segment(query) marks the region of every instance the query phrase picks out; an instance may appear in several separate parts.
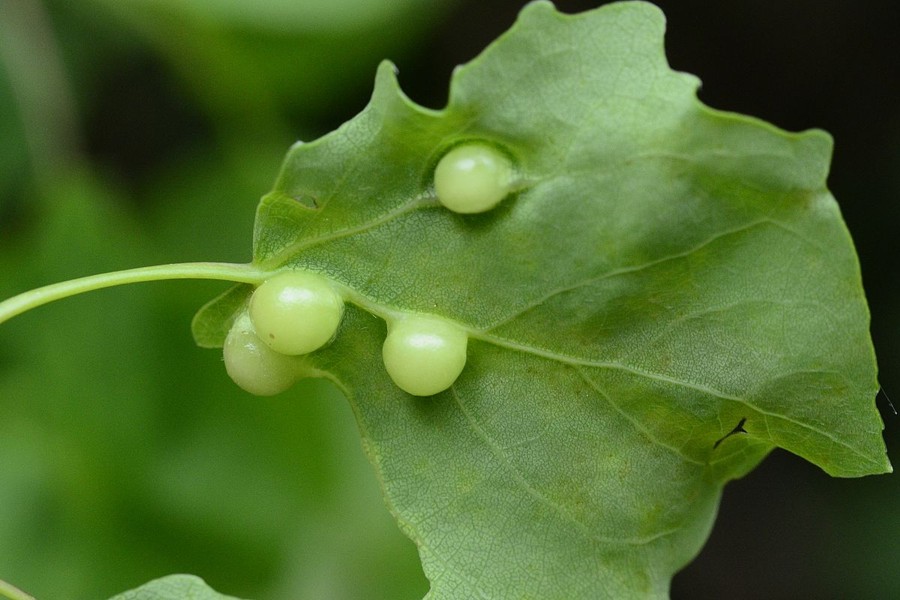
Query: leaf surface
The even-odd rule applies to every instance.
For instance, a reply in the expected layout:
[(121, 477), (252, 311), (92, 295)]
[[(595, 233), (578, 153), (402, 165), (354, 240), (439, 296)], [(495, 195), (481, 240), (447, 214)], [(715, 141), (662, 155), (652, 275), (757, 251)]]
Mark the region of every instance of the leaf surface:
[[(647, 2), (622, 2), (576, 16), (558, 14), (548, 2), (528, 4), (513, 29), (454, 75), (447, 107), (437, 112), (417, 106), (401, 93), (392, 64), (382, 64), (368, 108), (332, 134), (290, 150), (274, 190), (258, 206), (253, 261), (263, 271), (293, 268), (322, 272), (343, 286), (351, 305), (333, 344), (299, 360), (334, 379), (353, 404), (366, 450), (383, 483), (386, 500), (403, 528), (418, 544), (433, 598), (665, 598), (671, 576), (697, 553), (708, 535), (724, 483), (749, 471), (775, 446), (795, 453), (837, 477), (889, 472), (874, 396), (878, 387), (857, 258), (835, 202), (825, 186), (832, 141), (823, 131), (788, 134), (756, 119), (712, 110), (696, 100), (697, 78), (670, 70), (663, 52), (664, 17)], [(459, 323), (470, 335), (467, 367), (451, 389), (433, 398), (413, 398), (392, 385), (381, 362), (385, 316), (399, 310), (436, 314)], [(494, 210), (478, 215), (456, 215), (435, 202), (431, 178), (441, 154), (465, 140), (485, 141), (506, 150), (518, 168), (517, 190)], [(194, 324), (201, 345), (219, 345), (249, 289), (236, 288), (200, 312)]]
[(137, 588), (115, 596), (109, 600), (239, 600), (231, 596), (226, 596), (218, 593), (211, 588), (201, 578), (191, 575), (172, 575), (151, 581)]

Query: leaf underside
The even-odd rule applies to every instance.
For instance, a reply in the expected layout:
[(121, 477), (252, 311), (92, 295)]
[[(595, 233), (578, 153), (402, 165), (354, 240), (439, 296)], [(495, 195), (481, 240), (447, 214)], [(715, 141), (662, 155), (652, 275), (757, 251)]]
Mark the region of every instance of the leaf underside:
[(198, 577), (189, 575), (172, 575), (151, 581), (135, 589), (125, 592), (114, 597), (109, 600), (239, 600), (231, 596), (227, 596), (217, 593)]
[[(723, 484), (750, 471), (774, 446), (787, 449), (839, 477), (889, 472), (874, 398), (877, 388), (868, 314), (852, 242), (826, 184), (832, 139), (821, 130), (790, 134), (752, 118), (711, 110), (696, 99), (697, 78), (670, 70), (663, 51), (664, 17), (652, 4), (625, 1), (576, 16), (561, 15), (546, 1), (528, 4), (511, 30), (453, 76), (447, 108), (437, 111), (421, 108), (402, 95), (392, 64), (381, 64), (371, 102), (362, 113), (331, 134), (290, 149), (276, 185), (258, 206), (253, 263), (264, 270), (303, 269), (324, 273), (354, 293), (344, 321), (333, 344), (300, 360), (331, 376), (353, 403), (365, 448), (383, 483), (386, 499), (404, 531), (418, 544), (433, 598), (605, 598), (666, 597), (671, 576), (698, 552), (710, 530)], [(431, 398), (413, 398), (391, 384), (380, 359), (386, 324), (373, 314), (380, 308), (439, 314), (471, 331), (467, 367), (451, 389)], [(431, 179), (436, 162), (447, 149), (464, 140), (483, 140), (505, 148), (518, 166), (517, 190), (494, 210), (478, 215), (457, 215), (436, 204)], [(199, 344), (217, 347), (252, 288), (239, 286), (200, 311), (194, 325)]]

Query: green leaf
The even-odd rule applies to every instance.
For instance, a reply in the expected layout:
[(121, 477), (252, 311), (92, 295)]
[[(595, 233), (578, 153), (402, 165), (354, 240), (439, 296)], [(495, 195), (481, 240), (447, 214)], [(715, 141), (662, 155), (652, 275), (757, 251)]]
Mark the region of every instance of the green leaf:
[[(303, 358), (341, 385), (357, 416), (365, 448), (382, 480), (387, 501), (404, 531), (418, 543), (432, 598), (603, 598), (666, 597), (671, 576), (696, 554), (709, 534), (723, 484), (750, 471), (774, 447), (785, 448), (838, 477), (890, 472), (874, 402), (877, 385), (867, 310), (852, 242), (825, 182), (832, 140), (821, 130), (791, 135), (756, 119), (712, 110), (696, 100), (697, 78), (670, 70), (663, 52), (664, 17), (652, 4), (625, 1), (572, 17), (559, 14), (546, 1), (527, 5), (513, 29), (453, 76), (448, 106), (438, 112), (419, 107), (401, 94), (392, 64), (382, 64), (368, 108), (332, 134), (290, 150), (274, 190), (259, 205), (254, 238), (254, 264), (263, 271), (292, 268), (323, 272), (344, 287), (352, 304), (332, 345)], [(455, 321), (469, 332), (468, 364), (452, 388), (432, 398), (409, 397), (390, 381), (380, 360), (385, 317), (398, 310), (431, 313)], [(517, 191), (494, 209), (478, 215), (457, 215), (436, 204), (432, 172), (443, 152), (463, 140), (480, 140), (507, 150), (520, 172)], [(222, 332), (221, 311), (213, 304), (197, 317), (195, 326)], [(232, 313), (243, 300), (230, 297)]]
[(239, 600), (231, 596), (227, 596), (217, 593), (198, 577), (190, 575), (171, 575), (147, 583), (137, 588), (115, 596), (112, 600)]
[(244, 308), (254, 287), (246, 284), (237, 284), (202, 307), (195, 317), (192, 323), (192, 331), (194, 339), (198, 346), (208, 348), (215, 348), (222, 347), (228, 332), (234, 323), (238, 312)]

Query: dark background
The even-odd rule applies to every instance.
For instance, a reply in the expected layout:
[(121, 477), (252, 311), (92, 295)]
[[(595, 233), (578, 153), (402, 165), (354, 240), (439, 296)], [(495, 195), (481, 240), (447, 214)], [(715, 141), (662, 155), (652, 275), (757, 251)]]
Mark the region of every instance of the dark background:
[[(192, 569), (229, 594), (268, 597), (420, 597), (425, 585), (415, 565), (415, 552), (392, 530), (358, 447), (349, 413), (328, 389), (303, 388), (304, 403), (276, 400), (251, 407), (222, 381), (217, 359), (192, 348), (186, 322), (193, 309), (221, 288), (203, 285), (188, 292), (174, 287), (113, 296), (107, 314), (119, 314), (125, 298), (129, 336), (147, 336), (92, 355), (97, 330), (110, 338), (122, 326), (91, 322), (101, 300), (70, 300), (75, 309), (52, 308), (9, 327), (10, 337), (0, 339), (0, 403), (8, 427), (27, 425), (38, 433), (14, 443), (0, 436), (0, 482), (10, 482), (0, 494), (0, 575), (49, 598), (109, 594), (166, 572)], [(469, 60), (512, 23), (523, 2), (412, 2), (370, 27), (328, 24), (272, 30), (239, 24), (230, 29), (179, 14), (112, 8), (112, 2), (36, 3), (55, 42), (21, 47), (56, 50), (70, 91), (50, 93), (39, 117), (47, 144), (16, 119), (14, 75), (0, 82), (0, 235), (0, 297), (54, 279), (144, 263), (193, 260), (247, 260), (253, 205), (271, 184), (285, 149), (297, 138), (313, 139), (350, 118), (367, 103), (376, 64), (385, 56), (398, 63), (403, 90), (426, 107), (442, 107), (452, 66)], [(859, 251), (884, 393), (878, 398), (890, 455), (898, 462), (900, 425), (886, 398), (900, 399), (900, 299), (900, 234), (900, 3), (893, 0), (659, 0), (669, 22), (666, 46), (672, 66), (702, 78), (701, 100), (715, 108), (747, 113), (793, 131), (818, 127), (835, 136), (833, 171), (829, 180)], [(900, 482), (895, 475), (851, 480), (833, 479), (798, 458), (776, 450), (754, 473), (726, 487), (718, 521), (704, 552), (673, 581), (673, 598), (900, 598)], [(210, 412), (228, 434), (235, 456), (226, 459), (170, 450), (163, 462), (141, 457), (152, 448), (195, 447)], [(239, 489), (261, 459), (273, 462), (244, 501), (237, 499), (199, 525), (195, 516), (229, 493), (220, 481), (231, 466)], [(251, 520), (222, 534), (218, 522), (262, 501), (276, 504), (274, 526)], [(302, 574), (355, 570), (353, 585), (297, 583), (300, 563), (309, 565)], [(119, 232), (97, 259), (78, 259), (80, 238), (104, 239), (112, 229)], [(338, 515), (357, 514), (365, 504), (378, 514), (342, 526), (323, 507), (345, 502)], [(110, 361), (122, 384), (85, 381), (101, 361)], [(88, 444), (83, 461), (59, 471), (49, 465), (71, 454), (68, 444)], [(296, 81), (286, 77), (285, 56), (300, 51), (312, 57), (310, 65), (293, 65)], [(135, 475), (135, 470), (171, 469), (173, 463), (190, 483), (181, 486), (168, 475)], [(162, 509), (145, 495), (168, 484), (172, 496)], [(578, 12), (604, 3), (560, 1), (561, 11)], [(242, 439), (248, 421), (275, 440), (261, 449), (251, 427)], [(207, 81), (196, 77), (210, 63), (230, 66)], [(51, 70), (45, 56), (30, 55), (30, 72)], [(316, 544), (335, 550), (334, 563), (317, 558)], [(61, 380), (42, 384), (36, 361)], [(47, 348), (67, 338), (72, 352), (56, 354)], [(325, 451), (353, 455), (321, 466)], [(293, 526), (299, 543), (287, 544), (278, 534)], [(297, 473), (292, 485), (271, 483), (286, 472)], [(72, 115), (54, 106), (70, 93)], [(79, 223), (85, 204), (93, 207), (89, 222)], [(191, 32), (185, 39), (171, 35), (183, 26)], [(181, 559), (155, 557), (169, 549)], [(212, 55), (206, 63), (185, 56)], [(147, 361), (164, 365), (147, 373)]]

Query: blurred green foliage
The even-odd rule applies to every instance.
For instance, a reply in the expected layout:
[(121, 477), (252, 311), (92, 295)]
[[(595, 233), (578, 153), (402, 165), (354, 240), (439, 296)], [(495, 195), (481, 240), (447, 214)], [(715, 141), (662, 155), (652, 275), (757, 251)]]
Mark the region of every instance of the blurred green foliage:
[[(362, 452), (349, 406), (331, 386), (311, 380), (276, 398), (261, 400), (242, 392), (226, 377), (219, 354), (194, 346), (189, 321), (196, 309), (228, 285), (198, 281), (111, 290), (51, 306), (5, 325), (0, 340), (0, 576), (43, 598), (104, 598), (168, 573), (195, 573), (223, 592), (249, 598), (417, 598), (427, 590), (414, 545), (400, 533), (385, 507), (375, 478)], [(103, 1), (24, 1), (0, 6), (0, 298), (52, 281), (137, 265), (194, 260), (248, 261), (255, 204), (270, 188), (286, 150), (296, 137), (317, 135), (323, 114), (339, 105), (345, 119), (361, 108), (378, 62), (385, 57), (401, 58), (441, 15), (445, 3), (422, 0), (366, 2)]]

